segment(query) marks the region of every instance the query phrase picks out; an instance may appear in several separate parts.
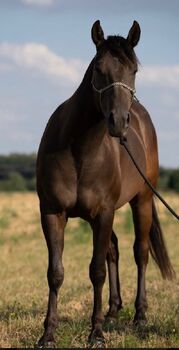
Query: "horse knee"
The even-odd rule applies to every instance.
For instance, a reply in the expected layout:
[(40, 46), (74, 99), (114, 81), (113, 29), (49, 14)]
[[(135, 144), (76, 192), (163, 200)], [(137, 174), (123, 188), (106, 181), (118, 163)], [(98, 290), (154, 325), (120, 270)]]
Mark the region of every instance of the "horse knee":
[(98, 267), (93, 263), (91, 263), (90, 266), (89, 273), (90, 279), (93, 285), (103, 285), (105, 281), (106, 274), (106, 270), (105, 265), (99, 268), (100, 267)]
[(96, 285), (100, 286), (103, 285), (105, 281), (106, 273), (101, 271), (96, 271), (95, 273), (91, 274), (90, 273), (90, 278), (93, 285), (98, 286)]
[(48, 271), (48, 277), (49, 287), (53, 289), (58, 290), (61, 285), (62, 285), (64, 278), (64, 270), (63, 265), (59, 263), (58, 265), (54, 266), (49, 266)]
[(134, 253), (135, 261), (137, 265), (143, 265), (143, 264), (147, 265), (148, 261), (149, 253), (149, 242), (146, 240), (143, 241), (135, 240), (134, 247)]

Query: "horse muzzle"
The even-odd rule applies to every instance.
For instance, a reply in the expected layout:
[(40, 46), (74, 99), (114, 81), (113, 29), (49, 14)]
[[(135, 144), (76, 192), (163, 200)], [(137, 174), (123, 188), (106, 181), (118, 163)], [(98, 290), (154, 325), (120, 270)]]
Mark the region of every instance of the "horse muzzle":
[(108, 128), (110, 136), (119, 138), (121, 142), (126, 141), (128, 126), (129, 126), (130, 116), (129, 112), (123, 113), (123, 115), (119, 117), (120, 116), (116, 116), (113, 112), (111, 112), (107, 120), (108, 124)]

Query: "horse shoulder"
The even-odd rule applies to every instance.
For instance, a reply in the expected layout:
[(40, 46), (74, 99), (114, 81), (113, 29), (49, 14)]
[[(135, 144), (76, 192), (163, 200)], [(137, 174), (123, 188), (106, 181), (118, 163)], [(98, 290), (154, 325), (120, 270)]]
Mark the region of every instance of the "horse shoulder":
[(131, 112), (132, 118), (131, 116), (131, 121), (132, 125), (136, 130), (141, 137), (144, 143), (146, 148), (151, 146), (152, 143), (156, 144), (157, 140), (156, 139), (156, 134), (154, 125), (150, 115), (146, 108), (140, 103), (136, 102), (134, 102), (132, 106)]
[(37, 173), (37, 190), (40, 198), (46, 202), (53, 207), (57, 208), (57, 210), (65, 210), (66, 208), (73, 207), (75, 204), (77, 196), (77, 178), (76, 171), (73, 159), (70, 150), (67, 149), (62, 152), (57, 152), (53, 153), (45, 154), (39, 167)]
[(77, 178), (75, 166), (68, 139), (63, 138), (63, 131), (65, 123), (65, 116), (68, 114), (69, 104), (67, 100), (57, 108), (50, 118), (48, 122), (43, 135), (41, 141), (37, 157), (37, 164), (36, 168), (37, 178), (37, 190), (40, 198), (47, 202), (54, 207), (55, 206), (61, 209), (73, 206), (76, 201), (77, 192), (76, 188)]
[(132, 110), (134, 114), (134, 118), (133, 119), (137, 121), (138, 126), (137, 129), (140, 135), (145, 148), (146, 160), (146, 174), (151, 181), (155, 184), (158, 176), (159, 163), (158, 158), (158, 148), (156, 131), (153, 122), (149, 113), (143, 105), (135, 102), (134, 107)]

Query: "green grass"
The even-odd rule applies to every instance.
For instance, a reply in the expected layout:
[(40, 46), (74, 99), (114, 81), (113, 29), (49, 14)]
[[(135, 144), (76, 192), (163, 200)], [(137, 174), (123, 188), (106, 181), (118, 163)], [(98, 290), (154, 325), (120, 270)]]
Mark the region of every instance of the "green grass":
[(10, 223), (13, 219), (13, 218), (17, 217), (17, 215), (16, 211), (7, 207), (6, 209), (6, 207), (4, 208), (3, 209), (0, 214), (0, 230), (1, 230), (8, 227), (10, 224)]
[[(48, 288), (46, 279), (47, 261), (47, 247), (41, 230), (38, 209), (38, 200), (34, 193), (22, 193), (20, 194), (7, 194), (1, 195), (0, 221), (0, 303), (0, 347), (9, 347), (20, 348), (33, 347), (43, 332), (43, 323), (46, 311), (48, 296)], [(132, 320), (135, 312), (134, 305), (136, 286), (136, 267), (134, 261), (132, 248), (134, 239), (133, 228), (129, 207), (125, 207), (117, 214), (114, 226), (118, 235), (120, 250), (120, 273), (123, 304), (124, 308), (120, 311), (117, 322), (112, 325), (104, 325), (104, 333), (107, 347), (133, 348), (146, 347), (174, 348), (179, 346), (178, 319), (179, 309), (178, 288), (177, 279), (171, 282), (162, 280), (158, 271), (151, 259), (147, 271), (147, 291), (149, 308), (147, 314), (149, 322), (141, 327), (134, 327)], [(58, 307), (60, 318), (60, 323), (56, 333), (57, 347), (86, 347), (90, 328), (90, 320), (93, 303), (93, 295), (91, 283), (89, 279), (89, 265), (92, 254), (92, 234), (89, 225), (82, 220), (70, 219), (65, 234), (64, 262), (65, 272), (65, 280), (60, 292)], [(159, 206), (159, 214), (161, 218), (170, 257), (178, 276), (179, 271), (178, 248), (179, 244), (178, 229), (178, 223)], [(106, 281), (103, 293), (103, 302), (104, 314), (108, 308), (108, 282)], [(170, 202), (175, 208), (179, 207), (179, 197), (167, 195)]]
[(133, 224), (132, 213), (129, 207), (125, 212), (124, 215), (124, 227), (123, 225), (125, 233), (131, 233), (131, 232), (133, 228)]

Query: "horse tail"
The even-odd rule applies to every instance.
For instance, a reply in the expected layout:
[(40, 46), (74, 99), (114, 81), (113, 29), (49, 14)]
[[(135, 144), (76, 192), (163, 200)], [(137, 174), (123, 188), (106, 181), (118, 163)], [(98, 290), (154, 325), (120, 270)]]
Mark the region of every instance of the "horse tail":
[(158, 217), (154, 201), (153, 200), (152, 207), (152, 225), (150, 231), (150, 243), (149, 248), (150, 246), (150, 252), (152, 256), (152, 257), (158, 266), (161, 272), (163, 278), (171, 280), (175, 277), (175, 272), (170, 261), (167, 250), (162, 231), (160, 223)]

